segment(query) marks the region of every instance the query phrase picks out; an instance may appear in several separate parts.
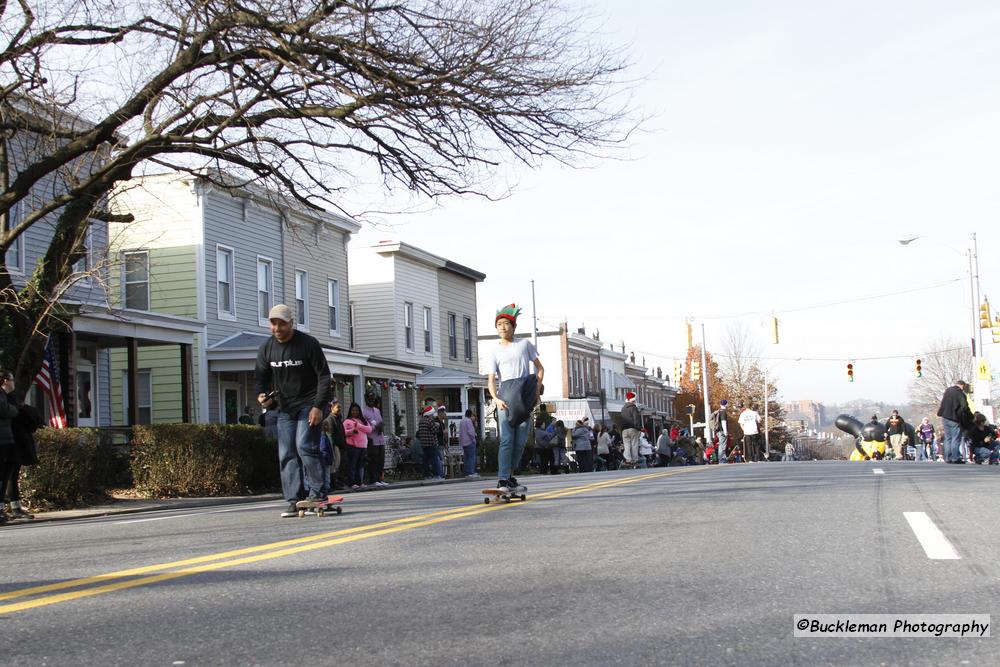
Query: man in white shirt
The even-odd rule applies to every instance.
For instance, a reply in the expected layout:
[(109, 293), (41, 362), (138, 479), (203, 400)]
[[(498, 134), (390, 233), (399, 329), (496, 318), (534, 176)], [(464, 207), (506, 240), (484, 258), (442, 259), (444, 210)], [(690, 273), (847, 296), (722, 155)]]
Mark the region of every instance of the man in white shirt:
[(744, 448), (744, 454), (747, 461), (760, 461), (762, 457), (762, 453), (760, 449), (760, 415), (749, 406), (742, 406), (741, 412), (737, 421), (743, 432)]

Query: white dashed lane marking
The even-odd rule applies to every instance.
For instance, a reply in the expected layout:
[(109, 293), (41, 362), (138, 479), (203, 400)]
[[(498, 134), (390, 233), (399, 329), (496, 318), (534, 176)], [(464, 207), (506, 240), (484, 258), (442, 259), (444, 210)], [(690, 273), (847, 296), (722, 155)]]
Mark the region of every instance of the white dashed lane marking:
[(962, 559), (954, 547), (925, 512), (903, 512), (905, 517), (929, 559), (939, 559), (943, 560)]

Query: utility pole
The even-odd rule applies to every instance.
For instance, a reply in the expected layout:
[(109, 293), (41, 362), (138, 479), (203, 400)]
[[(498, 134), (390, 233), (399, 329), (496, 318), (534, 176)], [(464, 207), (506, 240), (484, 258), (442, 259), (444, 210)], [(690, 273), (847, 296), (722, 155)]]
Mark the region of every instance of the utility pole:
[(532, 278), (531, 282), (533, 326), (533, 344), (536, 350), (538, 346), (538, 340), (537, 313), (535, 299), (535, 282)]
[(706, 352), (705, 333), (705, 326), (703, 322), (701, 325), (701, 354), (702, 376), (702, 388), (704, 408), (704, 430), (703, 430), (706, 448), (711, 442), (709, 430), (709, 424), (710, 406), (707, 381), (708, 371)]

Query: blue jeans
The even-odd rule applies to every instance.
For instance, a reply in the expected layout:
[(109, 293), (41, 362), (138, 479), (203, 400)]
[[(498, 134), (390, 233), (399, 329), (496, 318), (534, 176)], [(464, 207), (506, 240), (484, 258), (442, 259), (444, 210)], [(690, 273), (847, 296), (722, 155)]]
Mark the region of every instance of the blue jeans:
[(308, 426), (308, 415), (311, 408), (307, 405), (293, 415), (282, 411), (278, 413), (277, 426), (280, 476), (285, 500), (291, 502), (302, 499), (308, 495), (325, 498), (329, 491), (326, 471), (323, 464), (319, 443), (321, 431), (320, 426)]
[(347, 464), (348, 484), (352, 486), (364, 484), (364, 466), (366, 449), (348, 445), (347, 450)]
[(472, 445), (463, 446), (463, 463), (465, 475), (471, 475), (476, 473), (476, 444), (470, 444)]
[(959, 423), (945, 418), (943, 418), (944, 442), (944, 459), (949, 462), (961, 460), (961, 455), (960, 448), (962, 437), (962, 432)]
[(518, 427), (511, 427), (508, 415), (508, 411), (498, 410), (499, 419), (500, 439), (498, 458), (498, 479), (507, 481), (513, 473), (514, 468), (520, 463), (524, 448), (527, 440), (530, 420), (522, 422)]
[(974, 454), (981, 461), (988, 461), (990, 463), (994, 463), (998, 461), (998, 456), (999, 454), (997, 444), (990, 447), (982, 446), (976, 448)]
[(425, 478), (439, 478), (443, 477), (442, 465), (440, 457), (440, 451), (438, 446), (423, 447), (423, 454), (424, 474)]

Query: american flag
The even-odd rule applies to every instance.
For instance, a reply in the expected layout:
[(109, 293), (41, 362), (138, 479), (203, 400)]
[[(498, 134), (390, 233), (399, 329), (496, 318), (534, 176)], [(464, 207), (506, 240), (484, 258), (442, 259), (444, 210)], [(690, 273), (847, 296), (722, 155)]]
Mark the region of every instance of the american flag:
[(42, 366), (35, 379), (36, 384), (43, 390), (48, 401), (50, 414), (49, 423), (51, 427), (61, 429), (67, 427), (67, 421), (58, 373), (58, 367), (55, 362), (50, 339), (46, 344), (43, 356)]

